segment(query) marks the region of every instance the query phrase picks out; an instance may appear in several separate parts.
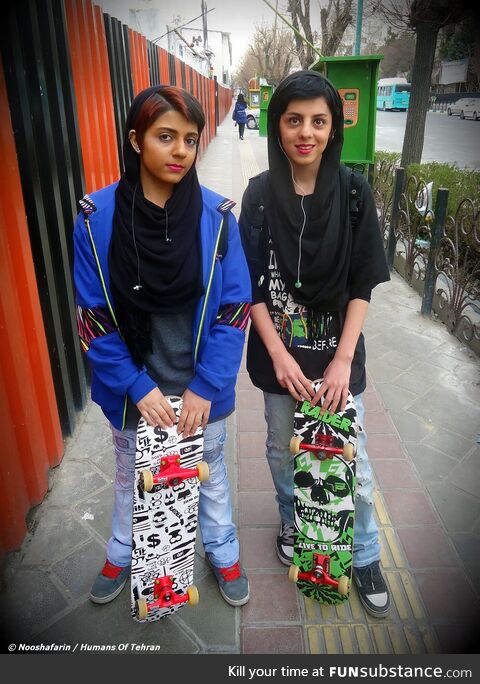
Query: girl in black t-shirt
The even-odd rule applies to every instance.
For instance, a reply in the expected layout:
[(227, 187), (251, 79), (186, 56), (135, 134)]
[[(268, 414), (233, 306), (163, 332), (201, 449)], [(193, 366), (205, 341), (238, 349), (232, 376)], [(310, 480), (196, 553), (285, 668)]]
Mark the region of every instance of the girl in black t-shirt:
[[(276, 551), (281, 561), (290, 565), (293, 557), (293, 462), (288, 448), (296, 399), (307, 398), (315, 405), (323, 397), (325, 409), (334, 412), (345, 407), (349, 388), (355, 398), (359, 423), (363, 424), (364, 411), (361, 396), (365, 386), (365, 354), (362, 330), (372, 289), (389, 278), (372, 192), (362, 178), (358, 220), (353, 228), (349, 211), (350, 173), (340, 162), (344, 124), (341, 98), (333, 85), (317, 72), (307, 70), (291, 74), (277, 88), (272, 97), (268, 112), (268, 147), (269, 171), (251, 180), (243, 198), (240, 226), (252, 277), (253, 297), (247, 366), (252, 382), (264, 392), (268, 432), (267, 457), (276, 489), (281, 522)], [(357, 496), (353, 566), (361, 600), (368, 612), (379, 618), (388, 613), (390, 603), (388, 591), (379, 567), (380, 551), (377, 527), (373, 517), (371, 472), (365, 447), (366, 434), (359, 429), (357, 456)], [(323, 382), (316, 395), (312, 388), (312, 380), (323, 377)], [(256, 224), (260, 204), (263, 209), (261, 231)]]

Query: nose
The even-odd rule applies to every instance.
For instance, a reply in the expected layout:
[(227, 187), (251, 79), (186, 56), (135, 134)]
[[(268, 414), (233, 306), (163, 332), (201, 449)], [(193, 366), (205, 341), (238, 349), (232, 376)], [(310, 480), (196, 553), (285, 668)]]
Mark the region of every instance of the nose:
[(188, 153), (188, 149), (186, 144), (184, 140), (179, 140), (176, 145), (173, 153), (175, 157), (184, 158), (186, 157)]
[(313, 133), (312, 124), (308, 121), (304, 121), (301, 127), (300, 132), (300, 137), (306, 139), (311, 137)]

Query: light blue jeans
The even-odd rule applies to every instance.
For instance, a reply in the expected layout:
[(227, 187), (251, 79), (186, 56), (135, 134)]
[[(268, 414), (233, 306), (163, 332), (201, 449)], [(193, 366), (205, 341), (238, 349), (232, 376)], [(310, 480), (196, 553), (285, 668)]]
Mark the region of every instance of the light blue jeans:
[[(239, 545), (236, 533), (236, 528), (232, 520), (232, 512), (227, 471), (224, 460), (224, 444), (226, 437), (225, 419), (208, 425), (204, 434), (204, 449), (203, 460), (208, 463), (210, 474), (209, 479), (201, 484), (199, 502), (199, 525), (205, 550), (212, 564), (218, 567), (229, 567), (239, 560)], [(136, 430), (119, 431), (111, 425), (116, 461), (116, 477), (114, 487), (114, 501), (112, 521), (112, 535), (107, 544), (107, 560), (118, 566), (125, 567), (131, 564), (133, 496), (135, 476)]]
[[(282, 522), (293, 526), (293, 462), (289, 447), (292, 430), (295, 401), (290, 395), (281, 395), (264, 392), (265, 408), (265, 416), (267, 424), (267, 458), (277, 494), (276, 497)], [(359, 427), (357, 442), (356, 476), (357, 480), (355, 514), (353, 563), (354, 567), (363, 567), (380, 559), (380, 547), (378, 539), (378, 530), (373, 511), (373, 486), (372, 473), (366, 449), (367, 436), (363, 428), (365, 412), (361, 395), (356, 395), (354, 399), (356, 404)]]

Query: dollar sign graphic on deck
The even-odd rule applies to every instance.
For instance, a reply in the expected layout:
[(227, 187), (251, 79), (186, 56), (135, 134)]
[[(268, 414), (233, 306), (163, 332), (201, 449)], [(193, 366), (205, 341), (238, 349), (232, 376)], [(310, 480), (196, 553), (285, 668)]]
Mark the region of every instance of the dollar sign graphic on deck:
[(147, 537), (148, 545), (151, 548), (155, 548), (160, 542), (160, 538), (158, 534), (152, 534)]

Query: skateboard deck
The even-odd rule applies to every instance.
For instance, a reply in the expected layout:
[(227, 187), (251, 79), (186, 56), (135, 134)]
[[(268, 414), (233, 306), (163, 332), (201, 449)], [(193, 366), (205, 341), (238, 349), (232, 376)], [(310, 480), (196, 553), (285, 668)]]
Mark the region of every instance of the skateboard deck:
[[(208, 478), (208, 466), (202, 461), (203, 449), (203, 432), (200, 427), (194, 436), (185, 438), (177, 434), (176, 425), (170, 428), (150, 427), (142, 417), (138, 423), (137, 434), (132, 535), (131, 593), (132, 615), (136, 621), (154, 621), (173, 613), (188, 601), (193, 606), (198, 602), (198, 592), (193, 584), (193, 575), (200, 481)], [(166, 397), (178, 418), (182, 407), (181, 397)]]
[[(358, 422), (353, 396), (349, 393), (345, 411), (332, 414), (326, 412), (320, 416), (320, 404), (313, 408), (309, 401), (298, 401), (296, 405), (293, 431), (295, 436), (291, 439), (290, 448), (294, 457), (294, 557), (289, 572), (290, 579), (296, 583), (300, 591), (310, 598), (322, 604), (336, 604), (345, 601), (349, 594), (352, 570), (356, 454)], [(314, 382), (315, 391), (321, 386), (322, 379)]]

